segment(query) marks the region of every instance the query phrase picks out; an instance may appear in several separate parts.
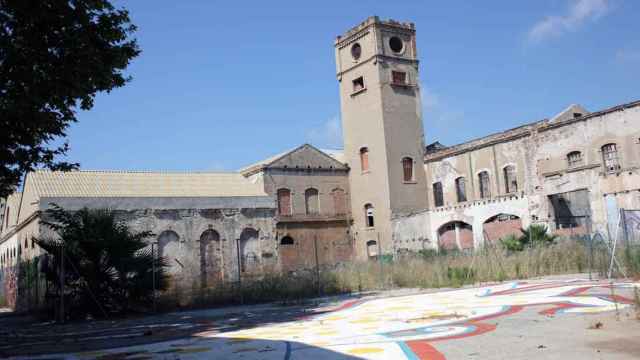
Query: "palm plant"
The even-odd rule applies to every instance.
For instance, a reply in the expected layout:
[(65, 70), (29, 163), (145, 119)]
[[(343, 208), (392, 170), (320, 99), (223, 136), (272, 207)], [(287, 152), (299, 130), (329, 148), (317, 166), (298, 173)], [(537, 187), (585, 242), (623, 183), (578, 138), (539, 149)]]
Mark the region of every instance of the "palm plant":
[(48, 220), (43, 223), (54, 231), (56, 236), (34, 239), (37, 244), (47, 252), (48, 263), (41, 268), (47, 279), (53, 286), (54, 296), (59, 298), (61, 291), (60, 284), (61, 262), (64, 258), (64, 299), (71, 311), (66, 311), (78, 317), (88, 314), (95, 316), (105, 316), (109, 313), (121, 313), (151, 301), (154, 289), (163, 290), (168, 286), (167, 264), (165, 259), (155, 257), (145, 240), (153, 235), (150, 231), (132, 232), (125, 223), (117, 220), (114, 213), (109, 210), (83, 209), (73, 212), (68, 212), (52, 203), (52, 208), (45, 213)]
[(549, 234), (547, 226), (538, 224), (533, 224), (525, 229), (521, 229), (522, 235), (519, 237), (513, 234), (507, 236), (501, 239), (502, 244), (508, 251), (523, 251), (526, 247), (530, 247), (540, 245), (549, 245), (553, 243), (558, 236), (554, 234)]

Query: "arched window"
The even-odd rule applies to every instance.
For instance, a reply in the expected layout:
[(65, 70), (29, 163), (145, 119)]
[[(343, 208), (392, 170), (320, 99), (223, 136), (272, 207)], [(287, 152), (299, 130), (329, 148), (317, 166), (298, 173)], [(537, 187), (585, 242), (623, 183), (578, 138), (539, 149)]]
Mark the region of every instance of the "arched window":
[(378, 255), (378, 251), (377, 242), (374, 240), (370, 240), (366, 242), (367, 249), (367, 253), (370, 258), (372, 257), (376, 257)]
[(280, 244), (281, 245), (294, 245), (294, 239), (292, 237), (288, 236), (285, 236), (281, 239)]
[(239, 243), (241, 258), (241, 272), (251, 272), (257, 269), (259, 262), (260, 247), (259, 240), (259, 235), (258, 231), (252, 228), (246, 228), (241, 232)]
[(583, 160), (582, 153), (579, 151), (574, 151), (567, 154), (567, 160), (568, 168), (574, 168), (583, 165)]
[(433, 190), (434, 202), (435, 207), (439, 207), (444, 205), (444, 201), (442, 184), (441, 182), (437, 182), (432, 185), (433, 186)]
[(610, 143), (605, 145), (601, 148), (605, 170), (608, 172), (614, 172), (620, 170), (621, 166), (620, 165), (617, 149), (616, 143)]
[(345, 215), (346, 213), (346, 201), (345, 192), (343, 189), (337, 188), (332, 191), (332, 195), (334, 206), (334, 214), (337, 215)]
[(5, 229), (8, 229), (9, 225), (10, 209), (10, 208), (11, 207), (7, 206), (5, 218)]
[(361, 171), (364, 172), (369, 170), (369, 156), (368, 158), (369, 151), (367, 147), (361, 147), (360, 151)]
[(374, 227), (375, 222), (374, 221), (374, 209), (373, 205), (367, 203), (364, 207), (365, 212), (366, 226), (369, 227)]
[(480, 198), (490, 198), (491, 196), (490, 183), (490, 179), (489, 174), (487, 171), (483, 171), (478, 174), (480, 189)]
[(279, 189), (277, 192), (278, 214), (282, 216), (289, 216), (292, 214), (291, 203), (291, 193), (289, 189)]
[(315, 215), (319, 214), (319, 202), (318, 189), (310, 188), (305, 191), (305, 207), (307, 215)]
[(517, 182), (516, 170), (514, 166), (510, 165), (509, 165), (505, 167), (504, 167), (503, 171), (504, 173), (505, 189), (506, 193), (512, 193), (517, 192), (518, 189)]
[(463, 202), (467, 201), (466, 191), (466, 187), (465, 178), (463, 177), (458, 177), (455, 181), (457, 200), (459, 202)]
[(405, 157), (402, 159), (403, 173), (403, 180), (406, 182), (410, 182), (414, 180), (413, 167), (413, 159), (409, 157)]
[[(175, 255), (174, 252), (177, 251), (180, 240), (179, 235), (175, 232), (171, 230), (166, 230), (159, 235), (157, 239), (157, 257), (166, 257), (168, 258)], [(173, 260), (171, 260), (171, 265), (173, 265)]]

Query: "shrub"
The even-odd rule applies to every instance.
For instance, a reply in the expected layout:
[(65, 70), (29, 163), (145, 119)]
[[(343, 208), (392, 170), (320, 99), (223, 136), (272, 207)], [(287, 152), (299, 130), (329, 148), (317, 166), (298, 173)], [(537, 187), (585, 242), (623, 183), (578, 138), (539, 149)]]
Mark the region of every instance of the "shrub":
[[(52, 284), (50, 297), (57, 298), (64, 296), (67, 305), (66, 314), (78, 318), (82, 318), (89, 314), (95, 317), (105, 316), (110, 313), (123, 313), (131, 310), (134, 306), (146, 307), (152, 299), (155, 277), (155, 289), (162, 290), (167, 287), (168, 277), (165, 271), (167, 264), (163, 258), (155, 258), (145, 240), (154, 235), (150, 232), (133, 232), (122, 222), (116, 221), (114, 213), (108, 210), (91, 210), (86, 208), (75, 212), (68, 212), (55, 205), (45, 213), (53, 220), (44, 222), (56, 233), (56, 237), (33, 239), (37, 244), (48, 253), (47, 265), (42, 268), (46, 278)], [(64, 294), (59, 285), (61, 266), (64, 262)], [(155, 275), (152, 270), (155, 264)]]
[(526, 247), (552, 245), (557, 238), (557, 235), (548, 234), (548, 228), (544, 225), (533, 224), (525, 229), (521, 229), (522, 235), (518, 237), (516, 235), (512, 234), (505, 237), (500, 240), (501, 244), (509, 251), (515, 252), (516, 251), (523, 251)]

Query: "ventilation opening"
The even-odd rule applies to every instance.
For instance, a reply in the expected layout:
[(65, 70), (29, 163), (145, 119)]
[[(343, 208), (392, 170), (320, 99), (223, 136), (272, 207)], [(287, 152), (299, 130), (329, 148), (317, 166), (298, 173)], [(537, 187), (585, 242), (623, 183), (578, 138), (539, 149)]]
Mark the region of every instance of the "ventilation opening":
[(292, 237), (288, 236), (286, 236), (282, 238), (280, 242), (280, 245), (294, 245), (294, 241)]
[(404, 47), (403, 41), (399, 38), (394, 36), (395, 37), (391, 37), (389, 41), (389, 45), (392, 51), (396, 53), (401, 53)]
[(353, 92), (357, 92), (363, 90), (364, 88), (364, 81), (363, 77), (359, 77), (353, 80)]

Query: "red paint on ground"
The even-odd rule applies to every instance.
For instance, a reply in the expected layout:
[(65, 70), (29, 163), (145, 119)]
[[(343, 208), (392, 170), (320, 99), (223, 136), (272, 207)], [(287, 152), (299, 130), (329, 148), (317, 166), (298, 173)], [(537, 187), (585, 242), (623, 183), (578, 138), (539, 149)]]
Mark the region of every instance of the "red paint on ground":
[(407, 346), (412, 350), (416, 357), (422, 360), (446, 360), (445, 356), (441, 353), (434, 347), (427, 342), (422, 340), (413, 340), (406, 342)]

